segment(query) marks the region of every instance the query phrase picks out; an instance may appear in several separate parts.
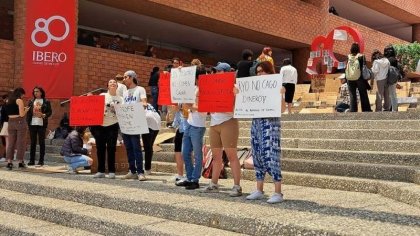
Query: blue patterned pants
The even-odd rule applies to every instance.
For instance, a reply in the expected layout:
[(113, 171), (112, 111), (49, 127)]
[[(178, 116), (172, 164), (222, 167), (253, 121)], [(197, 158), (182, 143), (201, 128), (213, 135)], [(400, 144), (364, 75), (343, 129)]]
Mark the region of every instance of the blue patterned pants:
[(274, 182), (281, 181), (282, 177), (281, 172), (280, 157), (281, 153), (280, 142), (280, 118), (256, 118), (252, 120), (251, 135), (251, 141), (253, 160), (256, 177), (257, 181), (263, 181), (266, 173), (272, 176)]

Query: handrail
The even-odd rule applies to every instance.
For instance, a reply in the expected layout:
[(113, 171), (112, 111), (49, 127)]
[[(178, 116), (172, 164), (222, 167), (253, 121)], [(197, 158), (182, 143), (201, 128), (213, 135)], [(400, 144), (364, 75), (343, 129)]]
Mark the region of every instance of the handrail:
[[(85, 93), (79, 96), (87, 96), (89, 94), (99, 92), (104, 92), (108, 90), (104, 88), (98, 88), (96, 89), (95, 89), (86, 93)], [(64, 106), (63, 105), (70, 102), (70, 99), (67, 99), (67, 100), (60, 102), (60, 106)]]

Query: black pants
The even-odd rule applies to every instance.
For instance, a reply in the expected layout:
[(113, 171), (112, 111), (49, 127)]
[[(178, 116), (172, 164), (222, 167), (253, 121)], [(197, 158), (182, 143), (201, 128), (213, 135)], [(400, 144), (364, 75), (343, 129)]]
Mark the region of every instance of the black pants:
[(153, 130), (149, 128), (149, 133), (147, 134), (142, 134), (142, 139), (144, 148), (145, 156), (145, 170), (149, 170), (151, 169), (151, 165), (153, 154), (153, 145), (158, 133), (159, 133), (159, 130)]
[(30, 137), (31, 142), (30, 151), (30, 162), (35, 162), (35, 156), (37, 141), (37, 137), (39, 142), (40, 150), (40, 155), (39, 162), (43, 164), (44, 160), (45, 152), (45, 146), (46, 128), (42, 126), (33, 125), (35, 126), (29, 125)]
[[(108, 126), (94, 126), (90, 128), (96, 142), (97, 153), (98, 163), (98, 172), (105, 173), (105, 161), (107, 157), (108, 170), (109, 173), (115, 173), (115, 161), (116, 145), (118, 133), (119, 126), (117, 122), (116, 124)], [(107, 152), (107, 156), (106, 155)]]
[(350, 98), (350, 112), (357, 112), (358, 110), (357, 92), (355, 91), (357, 90), (359, 91), (361, 103), (361, 107), (363, 112), (372, 112), (367, 91), (368, 87), (370, 87), (368, 83), (365, 79), (361, 78), (357, 79), (359, 80), (353, 81), (348, 80), (348, 86)]

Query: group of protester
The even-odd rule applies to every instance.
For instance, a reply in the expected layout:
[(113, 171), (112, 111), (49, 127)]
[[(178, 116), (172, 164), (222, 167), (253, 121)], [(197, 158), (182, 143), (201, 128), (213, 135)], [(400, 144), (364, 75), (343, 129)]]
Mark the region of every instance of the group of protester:
[[(353, 43), (348, 56), (348, 62), (345, 75), (341, 77), (342, 81), (342, 85), (340, 88), (340, 97), (342, 101), (341, 103), (337, 105), (337, 111), (341, 112), (345, 111), (356, 112), (358, 111), (358, 101), (360, 98), (361, 108), (363, 112), (372, 112), (367, 90), (371, 90), (374, 81), (376, 81), (377, 90), (376, 95), (375, 108), (375, 112), (386, 111), (398, 112), (398, 103), (396, 89), (400, 87), (397, 82), (403, 78), (404, 78), (405, 74), (396, 57), (396, 52), (392, 45), (390, 45), (384, 48), (383, 53), (376, 49), (373, 52), (371, 57), (373, 78), (365, 78), (363, 71), (367, 69), (366, 60), (365, 55), (361, 54), (359, 45), (357, 43)], [(393, 77), (398, 77), (394, 79)]]

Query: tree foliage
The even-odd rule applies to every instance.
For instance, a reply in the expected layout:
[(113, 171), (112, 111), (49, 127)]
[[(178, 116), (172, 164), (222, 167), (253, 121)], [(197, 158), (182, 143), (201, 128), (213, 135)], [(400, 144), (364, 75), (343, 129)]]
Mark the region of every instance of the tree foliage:
[(420, 58), (420, 43), (416, 42), (408, 44), (399, 44), (393, 45), (397, 55), (397, 57), (404, 67), (404, 69), (411, 72), (416, 70), (416, 67), (418, 62)]

